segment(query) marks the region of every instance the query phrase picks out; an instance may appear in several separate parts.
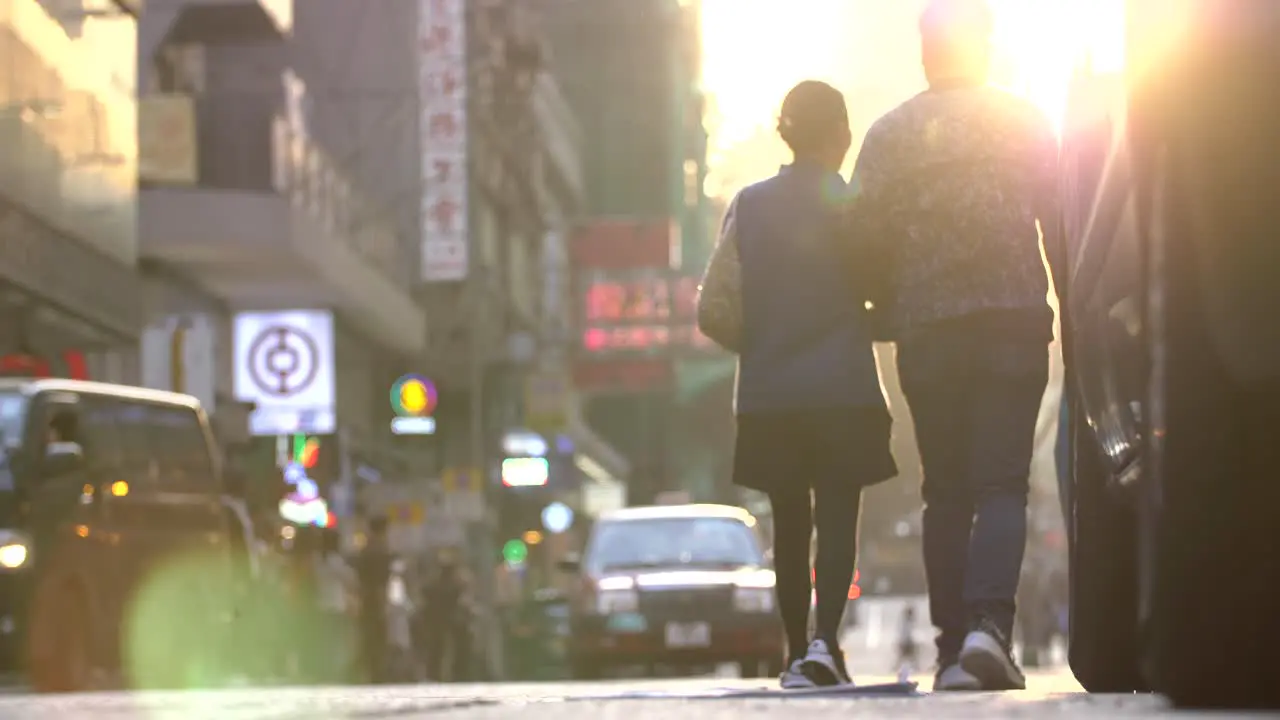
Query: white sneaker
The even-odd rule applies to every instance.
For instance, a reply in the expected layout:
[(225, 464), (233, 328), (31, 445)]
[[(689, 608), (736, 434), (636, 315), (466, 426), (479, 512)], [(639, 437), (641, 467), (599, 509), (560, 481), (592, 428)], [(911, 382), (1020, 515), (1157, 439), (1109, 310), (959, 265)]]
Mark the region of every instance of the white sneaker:
[(792, 662), (788, 668), (784, 670), (780, 677), (780, 684), (783, 689), (802, 689), (815, 687), (814, 683), (805, 675), (802, 668), (803, 662), (803, 658), (799, 658)]
[(801, 668), (806, 677), (819, 687), (827, 687), (845, 685), (851, 685), (852, 681), (847, 672), (842, 654), (832, 653), (826, 641), (822, 639), (815, 639), (810, 644), (805, 656), (802, 660)]
[(983, 689), (989, 691), (1022, 690), (1026, 687), (1026, 678), (1015, 662), (1008, 642), (998, 628), (986, 621), (982, 621), (966, 636), (960, 655), (960, 663), (964, 671), (978, 679)]
[(952, 662), (940, 668), (934, 679), (933, 690), (937, 692), (954, 692), (977, 691), (981, 689), (981, 683), (978, 678), (965, 671), (957, 662)]

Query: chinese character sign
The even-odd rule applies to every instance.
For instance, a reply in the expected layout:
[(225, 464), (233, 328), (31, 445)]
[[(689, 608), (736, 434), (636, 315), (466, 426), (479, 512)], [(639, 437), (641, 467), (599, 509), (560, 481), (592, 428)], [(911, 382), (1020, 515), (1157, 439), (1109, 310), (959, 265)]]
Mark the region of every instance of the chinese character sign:
[(697, 278), (677, 276), (658, 271), (634, 271), (632, 272), (592, 273), (583, 278), (580, 297), (581, 349), (589, 355), (621, 352), (628, 353), (658, 353), (666, 351), (712, 351), (715, 346), (697, 330), (695, 316)]
[(465, 279), (468, 271), (469, 241), (468, 211), (466, 0), (419, 0), (419, 57), (420, 141), (423, 188), (421, 217), (422, 279), (427, 282), (451, 282)]

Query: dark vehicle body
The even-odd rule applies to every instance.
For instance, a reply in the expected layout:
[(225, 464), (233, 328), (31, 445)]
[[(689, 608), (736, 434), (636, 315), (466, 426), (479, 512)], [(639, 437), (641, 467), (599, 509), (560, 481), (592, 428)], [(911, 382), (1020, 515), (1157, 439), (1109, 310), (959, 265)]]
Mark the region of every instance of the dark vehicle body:
[(741, 508), (717, 505), (683, 505), (628, 508), (597, 518), (581, 559), (568, 558), (561, 568), (580, 574), (581, 586), (571, 599), (567, 655), (573, 676), (584, 679), (598, 677), (617, 667), (687, 667), (736, 662), (746, 677), (772, 676), (780, 672), (784, 654), (781, 626), (774, 607), (774, 577), (761, 547), (753, 516)]
[[(0, 569), (0, 659), (5, 671), (25, 675), (38, 690), (78, 690), (101, 684), (179, 685), (191, 682), (191, 663), (206, 662), (232, 615), (232, 577), (247, 555), (245, 528), (226, 494), (207, 418), (196, 400), (189, 396), (107, 384), (74, 381), (0, 379)], [(71, 419), (71, 437), (49, 435), (53, 418)]]
[(1256, 458), (1269, 452), (1247, 436), (1280, 437), (1280, 321), (1280, 140), (1280, 3), (1266, 0), (1191, 0), (1169, 3), (1129, 0), (1125, 73), (1080, 75), (1071, 95), (1062, 152), (1066, 274), (1062, 293), (1070, 472), (1064, 474), (1071, 562), (1070, 663), (1082, 685), (1094, 692), (1160, 691), (1185, 707), (1280, 707), (1274, 646), (1280, 602), (1280, 522), (1275, 521), (1279, 466)]

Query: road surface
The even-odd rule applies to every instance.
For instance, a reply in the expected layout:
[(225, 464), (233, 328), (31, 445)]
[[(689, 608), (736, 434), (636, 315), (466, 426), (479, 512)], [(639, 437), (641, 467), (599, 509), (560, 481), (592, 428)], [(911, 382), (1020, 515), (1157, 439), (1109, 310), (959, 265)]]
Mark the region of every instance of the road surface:
[[(589, 683), (531, 683), (251, 689), (157, 693), (109, 692), (67, 696), (33, 696), (14, 691), (0, 697), (0, 720), (508, 720), (735, 720), (739, 719), (872, 720), (902, 718), (999, 720), (1005, 718), (1073, 720), (1174, 717), (1159, 699), (1145, 696), (1087, 696), (1064, 669), (1030, 672), (1025, 693), (929, 695), (930, 676), (924, 668), (911, 677), (921, 685), (915, 695), (814, 697), (783, 696), (770, 681), (747, 681), (728, 676), (725, 668), (715, 677), (655, 680), (619, 680)], [(923, 598), (869, 598), (856, 604), (859, 622), (842, 640), (851, 671), (862, 685), (895, 681), (896, 640), (903, 608), (914, 605), (921, 620), (915, 635), (927, 652), (920, 665), (928, 668), (931, 633)], [(763, 697), (704, 697), (718, 690), (745, 692), (753, 689), (773, 691)]]
[[(664, 720), (732, 720), (736, 718), (805, 718), (809, 720), (919, 718), (942, 720), (949, 718), (1057, 718), (1061, 720), (1165, 717), (1171, 715), (1157, 699), (1148, 697), (1089, 696), (1076, 692), (1059, 692), (1072, 684), (1063, 676), (1037, 675), (1026, 692), (1004, 694), (928, 695), (889, 697), (838, 697), (816, 698), (783, 697), (696, 699), (691, 696), (713, 689), (759, 687), (759, 683), (717, 678), (652, 681), (620, 681), (597, 683), (390, 686), (371, 688), (294, 688), (171, 693), (110, 693), (40, 697), (16, 694), (0, 698), (0, 717), (10, 720), (313, 720), (321, 719), (362, 720), (498, 720), (594, 720), (660, 718)], [(620, 695), (637, 690), (667, 694), (668, 699), (623, 699)]]

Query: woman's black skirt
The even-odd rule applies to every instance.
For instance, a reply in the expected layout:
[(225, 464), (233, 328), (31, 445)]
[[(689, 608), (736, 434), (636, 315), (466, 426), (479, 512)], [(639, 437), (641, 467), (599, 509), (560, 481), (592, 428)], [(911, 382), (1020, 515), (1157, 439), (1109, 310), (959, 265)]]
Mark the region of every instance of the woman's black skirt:
[(864, 487), (893, 478), (899, 473), (891, 452), (892, 419), (887, 411), (879, 408), (843, 408), (833, 409), (775, 411), (738, 414), (734, 456), (733, 479), (736, 485), (768, 493), (798, 484), (813, 487), (820, 484), (845, 482)]

